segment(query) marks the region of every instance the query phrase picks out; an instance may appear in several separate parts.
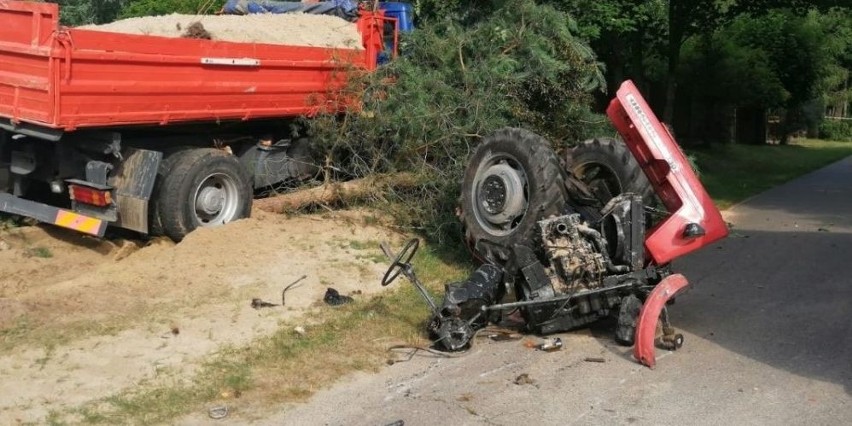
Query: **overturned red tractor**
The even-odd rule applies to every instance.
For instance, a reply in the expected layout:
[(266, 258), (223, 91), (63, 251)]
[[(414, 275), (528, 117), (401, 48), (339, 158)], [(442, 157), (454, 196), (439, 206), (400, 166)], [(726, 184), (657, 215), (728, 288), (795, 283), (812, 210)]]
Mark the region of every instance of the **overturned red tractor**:
[(381, 284), (387, 285), (402, 273), (417, 287), (434, 314), (428, 327), (436, 345), (451, 352), (467, 348), (476, 331), (499, 319), (500, 314), (519, 309), (529, 331), (544, 335), (578, 328), (608, 316), (617, 316), (616, 342), (634, 346), (636, 360), (653, 368), (655, 346), (677, 350), (684, 340), (669, 324), (666, 303), (689, 285), (684, 276), (672, 272), (669, 262), (728, 235), (725, 223), (670, 133), (657, 119), (634, 85), (625, 81), (606, 112), (623, 140), (599, 139), (583, 142), (561, 160), (542, 137), (520, 129), (502, 129), (484, 140), (472, 154), (463, 179), (460, 214), (469, 248), (484, 263), (465, 282), (448, 284), (442, 304), (435, 304), (417, 279), (410, 262), (418, 246), (417, 240), (410, 241), (397, 256), (384, 251), (394, 259)]

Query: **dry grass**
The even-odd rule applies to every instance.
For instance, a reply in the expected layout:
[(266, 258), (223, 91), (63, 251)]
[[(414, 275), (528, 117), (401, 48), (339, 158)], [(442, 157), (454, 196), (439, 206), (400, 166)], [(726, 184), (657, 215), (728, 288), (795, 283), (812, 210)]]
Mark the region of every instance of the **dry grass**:
[[(225, 403), (233, 413), (262, 412), (262, 408), (283, 403), (304, 401), (318, 390), (330, 385), (346, 375), (356, 371), (375, 371), (388, 361), (387, 347), (396, 343), (422, 344), (424, 326), (428, 316), (428, 309), (410, 285), (401, 278), (394, 285), (397, 289), (365, 301), (335, 308), (322, 306), (297, 323), (284, 323), (273, 336), (260, 339), (245, 347), (225, 349), (206, 363), (193, 380), (183, 381), (173, 378), (163, 379), (65, 413), (52, 413), (49, 420), (55, 425), (68, 421), (105, 424), (128, 424), (167, 422), (187, 413), (202, 410), (210, 404)], [(470, 265), (444, 260), (466, 258), (458, 253), (438, 253), (425, 246), (417, 256), (415, 262), (419, 276), (435, 292), (444, 282), (466, 276)], [(293, 330), (298, 325), (303, 325), (306, 332), (302, 335)]]

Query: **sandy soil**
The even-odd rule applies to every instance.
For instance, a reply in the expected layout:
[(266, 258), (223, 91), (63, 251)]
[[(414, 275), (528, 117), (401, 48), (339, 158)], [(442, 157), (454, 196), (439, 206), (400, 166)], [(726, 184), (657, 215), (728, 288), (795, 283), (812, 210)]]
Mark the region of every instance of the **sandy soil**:
[(102, 25), (90, 25), (79, 27), (84, 29), (142, 35), (162, 36), (175, 38), (183, 36), (192, 23), (200, 22), (213, 40), (305, 46), (362, 49), (361, 37), (355, 24), (333, 16), (294, 13), (290, 14), (220, 15), (189, 15), (175, 14), (160, 16), (151, 16), (125, 19)]
[[(381, 261), (377, 241), (399, 237), (384, 229), (364, 225), (364, 213), (342, 212), (330, 218), (311, 216), (288, 218), (255, 212), (253, 217), (221, 228), (197, 230), (178, 245), (160, 239), (145, 246), (139, 241), (105, 241), (92, 239), (49, 227), (26, 227), (0, 233), (0, 378), (0, 424), (43, 422), (49, 411), (67, 409), (111, 394), (166, 373), (180, 377), (191, 374), (200, 359), (223, 345), (242, 344), (276, 330), (282, 320), (293, 319), (319, 304), (328, 286), (348, 295), (361, 290), (363, 298), (382, 289), (378, 282), (387, 265)], [(253, 297), (280, 304), (281, 288), (305, 274), (303, 284), (287, 292), (287, 307), (256, 310), (249, 306)]]

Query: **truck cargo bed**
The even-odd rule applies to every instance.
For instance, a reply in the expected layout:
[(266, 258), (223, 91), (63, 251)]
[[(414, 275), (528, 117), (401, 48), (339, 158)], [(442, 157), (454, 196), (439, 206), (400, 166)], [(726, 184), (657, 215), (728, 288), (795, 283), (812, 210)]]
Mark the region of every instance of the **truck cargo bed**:
[(0, 125), (15, 126), (30, 124), (43, 128), (71, 131), (80, 128), (167, 124), (178, 122), (240, 120), (311, 115), (326, 107), (337, 108), (342, 100), (338, 94), (352, 68), (368, 70), (374, 68), (382, 42), (382, 13), (363, 12), (357, 24), (365, 49), (338, 49), (132, 35), (62, 27), (58, 23), (59, 12), (57, 4), (3, 1), (0, 8)]

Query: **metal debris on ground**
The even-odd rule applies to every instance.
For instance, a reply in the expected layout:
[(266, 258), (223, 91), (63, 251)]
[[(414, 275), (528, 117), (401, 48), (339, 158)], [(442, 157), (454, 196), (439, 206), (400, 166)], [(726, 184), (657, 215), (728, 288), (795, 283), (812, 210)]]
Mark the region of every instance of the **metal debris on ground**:
[(531, 379), (527, 373), (522, 373), (513, 380), (513, 383), (517, 385), (531, 385), (535, 384), (535, 380)]
[(600, 357), (587, 357), (583, 359), (585, 362), (604, 363), (607, 361), (604, 358)]
[(281, 300), (282, 301), (281, 306), (285, 306), (285, 296), (286, 292), (292, 288), (293, 288), (299, 283), (307, 277), (307, 275), (304, 275), (299, 278), (285, 287), (282, 291)]
[(386, 425), (384, 426), (404, 426), (405, 423), (404, 420), (399, 419), (401, 420), (399, 420), (389, 423)]
[(208, 414), (210, 418), (218, 420), (218, 419), (222, 419), (228, 416), (229, 410), (227, 406), (221, 405), (223, 406), (217, 406), (213, 407), (208, 410)]
[(354, 300), (352, 297), (340, 294), (336, 289), (329, 287), (326, 292), (323, 299), (325, 303), (332, 306), (336, 306), (345, 304), (353, 302)]
[(294, 329), (294, 332), (300, 336), (305, 336), (306, 334), (306, 330), (304, 327), (300, 326), (296, 326)]
[(538, 347), (538, 349), (543, 351), (550, 352), (561, 350), (562, 346), (562, 342), (560, 338), (553, 338), (545, 339)]
[(270, 303), (258, 298), (253, 298), (251, 302), (251, 307), (255, 309), (258, 309), (272, 307), (279, 306), (276, 304)]
[(494, 341), (500, 342), (501, 341), (513, 341), (522, 339), (523, 335), (519, 333), (515, 332), (493, 332), (490, 334), (488, 334), (488, 338)]

